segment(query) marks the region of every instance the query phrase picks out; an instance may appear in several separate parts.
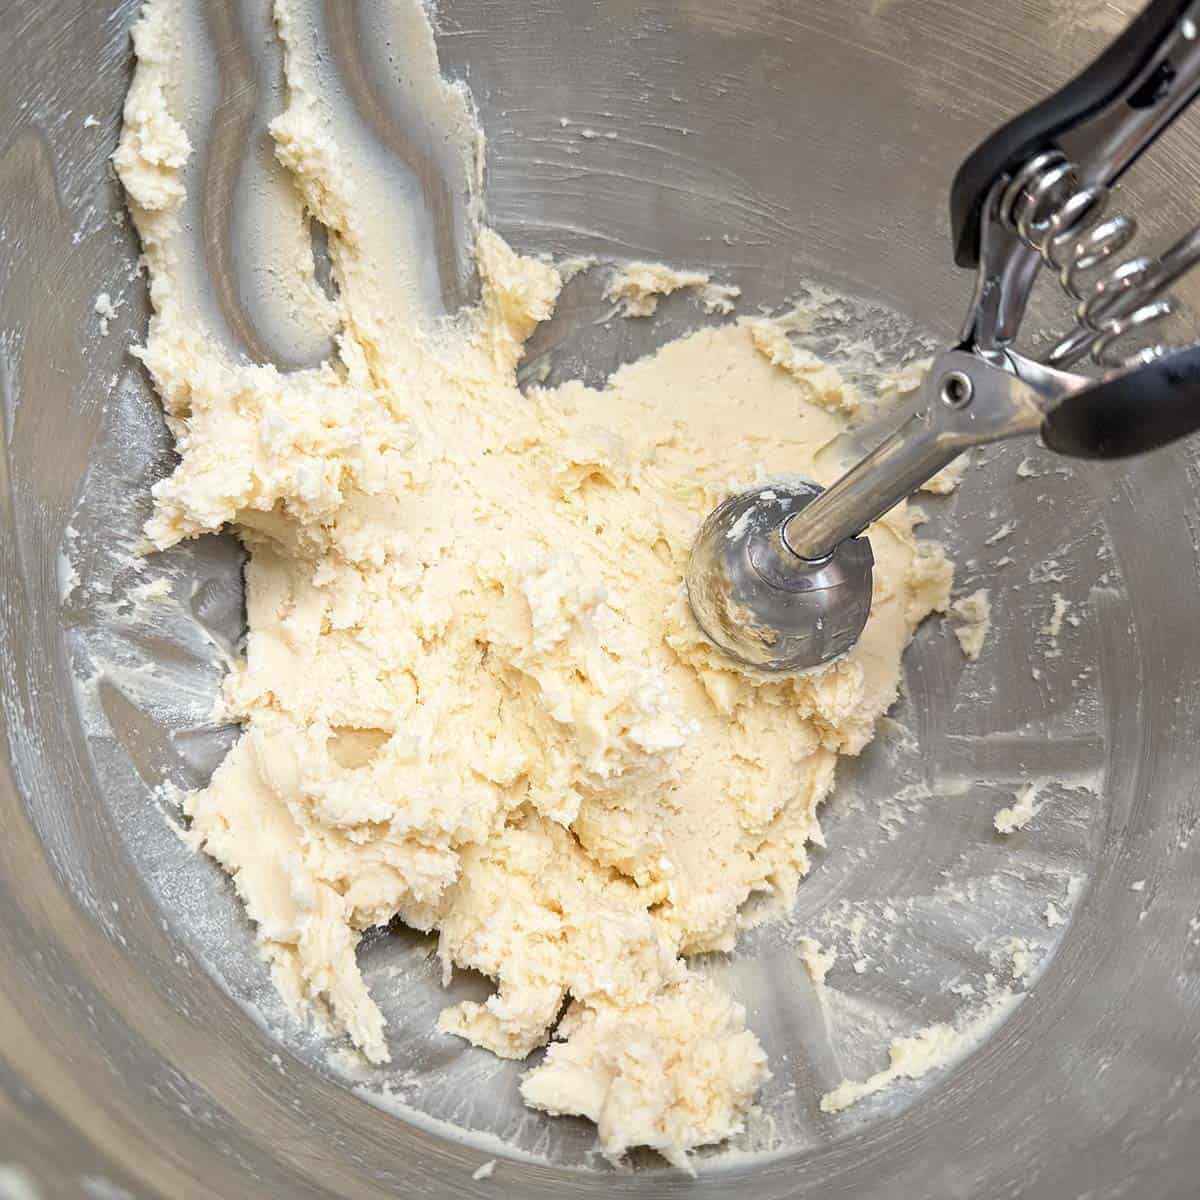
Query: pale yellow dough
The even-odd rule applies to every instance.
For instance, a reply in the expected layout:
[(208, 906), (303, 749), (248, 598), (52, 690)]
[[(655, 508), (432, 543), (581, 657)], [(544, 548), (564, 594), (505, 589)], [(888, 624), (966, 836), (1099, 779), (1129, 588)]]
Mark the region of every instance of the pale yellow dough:
[(181, 172), (191, 148), (171, 109), (170, 82), (180, 47), (170, 0), (152, 0), (137, 27), (138, 66), (116, 159), (151, 269), (154, 314), (144, 354), (178, 443), (180, 466), (158, 485), (148, 535), (157, 547), (232, 525), (249, 548), (247, 657), (227, 676), (224, 705), (246, 730), (209, 785), (185, 799), (197, 842), (232, 874), (282, 993), (298, 1007), (316, 1006), (374, 1062), (388, 1061), (387, 1030), (354, 960), (361, 932), (397, 917), (420, 930), (438, 929), (445, 972), (469, 966), (496, 980), (490, 1000), (446, 1009), (440, 1028), (511, 1058), (558, 1038), (521, 1090), (531, 1106), (592, 1118), (609, 1154), (648, 1144), (680, 1164), (690, 1149), (737, 1132), (768, 1067), (740, 1006), (686, 963), (687, 954), (733, 948), (739, 908), (754, 891), (791, 893), (806, 870), (839, 753), (858, 754), (897, 695), (900, 654), (921, 618), (948, 603), (951, 570), (941, 553), (914, 540), (912, 515), (903, 505), (870, 531), (877, 563), (875, 606), (862, 641), (846, 659), (804, 677), (759, 679), (734, 667), (703, 640), (686, 607), (682, 573), (697, 524), (733, 488), (784, 473), (828, 477), (812, 460), (843, 426), (822, 393), (837, 383), (827, 371), (772, 365), (758, 323), (702, 330), (619, 372), (602, 391), (575, 383), (523, 396), (514, 375), (525, 338), (552, 313), (561, 280), (553, 266), (518, 256), (490, 230), (477, 237), (484, 296), (478, 309), (438, 328), (388, 307), (360, 220), (354, 170), (327, 130), (284, 3), (276, 13), (288, 50), (289, 105), (271, 126), (278, 152), (310, 210), (328, 225), (338, 285), (338, 361), (290, 374), (234, 360), (208, 337), (176, 275)]
[(988, 589), (980, 588), (953, 601), (950, 607), (951, 614), (963, 622), (955, 628), (955, 635), (965, 657), (972, 661), (978, 660), (991, 627), (991, 603)]
[(606, 298), (619, 304), (624, 315), (630, 317), (648, 317), (656, 312), (661, 297), (683, 290), (695, 290), (706, 312), (728, 315), (733, 311), (741, 289), (732, 285), (715, 283), (707, 272), (677, 270), (660, 263), (635, 262), (627, 265), (614, 273), (605, 292)]

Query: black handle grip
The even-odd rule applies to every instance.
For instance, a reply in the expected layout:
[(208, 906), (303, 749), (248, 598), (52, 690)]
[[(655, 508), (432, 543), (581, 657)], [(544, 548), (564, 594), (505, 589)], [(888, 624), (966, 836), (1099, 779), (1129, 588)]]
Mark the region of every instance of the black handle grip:
[(1192, 0), (1152, 0), (1118, 38), (1080, 74), (1055, 93), (1001, 127), (982, 142), (960, 167), (951, 186), (950, 211), (955, 262), (959, 267), (972, 269), (978, 265), (981, 213), (988, 194), (997, 178), (1018, 168), (1035, 154), (1051, 148), (1058, 134), (1077, 125), (1118, 98), (1140, 74)]
[(1200, 344), (1172, 354), (1156, 362), (1068, 396), (1045, 418), (1041, 433), (1045, 446), (1061, 454), (1084, 459), (1118, 459), (1154, 450), (1200, 430)]

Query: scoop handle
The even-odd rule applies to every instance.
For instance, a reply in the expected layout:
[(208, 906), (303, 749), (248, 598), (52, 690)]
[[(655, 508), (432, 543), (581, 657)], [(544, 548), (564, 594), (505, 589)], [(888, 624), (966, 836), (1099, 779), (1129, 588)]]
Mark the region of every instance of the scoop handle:
[[(983, 141), (960, 166), (951, 187), (950, 210), (955, 263), (962, 268), (974, 269), (979, 263), (981, 215), (984, 203), (995, 181), (1018, 168), (1036, 154), (1054, 147), (1059, 137), (1116, 102), (1135, 85), (1193, 0), (1151, 0), (1120, 36), (1085, 69), (1058, 91), (1006, 123)], [(1130, 111), (1154, 105), (1157, 96), (1140, 94), (1154, 84), (1154, 71), (1149, 79), (1123, 99)], [(1124, 147), (1127, 152), (1101, 182), (1111, 184), (1150, 142)]]
[(1117, 459), (1145, 453), (1164, 446), (1200, 430), (1200, 344), (1174, 353), (1155, 362), (1070, 394), (1046, 415), (1040, 433), (1047, 448), (1067, 456), (1086, 459)]

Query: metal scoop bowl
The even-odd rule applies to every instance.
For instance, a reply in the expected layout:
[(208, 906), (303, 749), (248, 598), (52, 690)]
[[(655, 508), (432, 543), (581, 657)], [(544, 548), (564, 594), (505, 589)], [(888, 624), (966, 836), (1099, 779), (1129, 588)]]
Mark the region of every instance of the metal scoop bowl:
[(771, 672), (795, 671), (830, 661), (851, 649), (863, 631), (871, 608), (873, 555), (868, 539), (857, 536), (840, 542), (832, 552), (815, 559), (804, 559), (788, 542), (793, 517), (821, 494), (819, 486), (796, 479), (786, 484), (771, 483), (728, 498), (708, 515), (695, 541), (686, 576), (689, 600), (700, 626), (719, 648), (745, 665)]

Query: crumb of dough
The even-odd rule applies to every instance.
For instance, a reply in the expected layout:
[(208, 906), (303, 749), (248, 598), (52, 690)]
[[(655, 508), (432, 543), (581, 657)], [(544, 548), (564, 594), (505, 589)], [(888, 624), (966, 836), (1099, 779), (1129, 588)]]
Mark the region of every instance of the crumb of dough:
[(932, 356), (923, 356), (886, 371), (880, 381), (879, 407), (885, 409), (893, 406), (901, 396), (910, 394), (917, 390), (925, 380), (933, 360)]
[(858, 755), (899, 693), (901, 655), (921, 619), (948, 604), (954, 569), (940, 547), (915, 537), (913, 511), (903, 503), (870, 529), (878, 593), (860, 643), (843, 659), (802, 676), (748, 675), (714, 649), (692, 621), (681, 583), (695, 528), (738, 478), (830, 477), (814, 458), (845, 424), (764, 358), (744, 326), (705, 328), (620, 371), (600, 390), (576, 381), (522, 395), (515, 374), (527, 338), (553, 311), (563, 278), (552, 265), (519, 255), (488, 228), (476, 237), (481, 303), (432, 331), (381, 289), (392, 265), (373, 251), (352, 161), (330, 132), (295, 7), (275, 0), (284, 48), (288, 106), (270, 125), (277, 153), (309, 210), (327, 226), (337, 284), (338, 360), (292, 373), (237, 357), (207, 334), (186, 286), (183, 169), (192, 150), (171, 101), (184, 54), (176, 4), (150, 0), (133, 30), (138, 59), (115, 160), (150, 270), (153, 317), (141, 358), (152, 376), (181, 456), (172, 474), (157, 483), (146, 535), (156, 549), (231, 527), (248, 549), (246, 653), (224, 680), (223, 703), (244, 731), (207, 786), (182, 798), (191, 838), (231, 875), (282, 997), (300, 1012), (316, 1012), (375, 1064), (390, 1061), (385, 1020), (355, 960), (361, 936), (394, 920), (437, 934), (444, 973), (472, 968), (495, 982), (491, 997), (446, 1008), (439, 1028), (511, 1059), (550, 1044), (521, 1087), (531, 1107), (593, 1119), (609, 1156), (645, 1144), (682, 1166), (691, 1150), (740, 1131), (769, 1067), (740, 1005), (690, 965), (692, 955), (732, 951), (745, 901), (773, 890), (789, 905), (807, 868), (840, 754)]
[(969, 452), (963, 454), (922, 484), (920, 490), (924, 492), (936, 495), (947, 495), (955, 491), (960, 484), (970, 461)]
[(664, 991), (655, 1003), (628, 1008), (573, 1004), (560, 1025), (543, 1064), (526, 1075), (520, 1089), (527, 1104), (551, 1113), (586, 1116), (598, 1125), (601, 1146), (609, 1158), (618, 1159), (632, 1146), (651, 1146), (676, 1166), (688, 1170), (687, 1151), (740, 1132), (753, 1095), (769, 1076), (765, 1055), (753, 1034), (744, 1029), (744, 1010), (710, 982), (694, 976)]
[(741, 289), (736, 285), (718, 283), (710, 281), (699, 289), (701, 304), (705, 311), (711, 314), (728, 315), (733, 312), (737, 300), (741, 295)]
[(956, 600), (950, 606), (950, 612), (964, 623), (953, 630), (966, 659), (975, 661), (979, 658), (986, 638), (991, 628), (991, 605), (988, 589), (981, 588)]
[(742, 291), (737, 286), (715, 283), (707, 272), (675, 269), (660, 263), (634, 262), (615, 271), (605, 292), (606, 299), (620, 304), (625, 317), (648, 317), (656, 313), (660, 298), (680, 290), (695, 290), (707, 312), (729, 315)]
[(938, 1068), (950, 1065), (977, 1045), (988, 1032), (1020, 1002), (1022, 994), (1002, 991), (992, 995), (982, 1007), (955, 1025), (935, 1023), (910, 1036), (895, 1039), (890, 1043), (888, 1067), (862, 1081), (846, 1080), (820, 1098), (820, 1110), (827, 1113), (837, 1113), (903, 1079), (917, 1079)]
[(1130, 884), (1130, 890), (1137, 892), (1141, 892), (1145, 890), (1146, 882), (1144, 879), (1140, 879)]
[(1036, 800), (1042, 785), (1038, 783), (1032, 782), (1023, 786), (1016, 795), (1016, 801), (1014, 805), (999, 810), (994, 816), (994, 828), (1002, 834), (1009, 834), (1024, 828), (1040, 810), (1042, 806)]
[(497, 1164), (495, 1159), (491, 1159), (479, 1166), (472, 1174), (472, 1179), (477, 1182), (492, 1178)]
[[(910, 593), (906, 609), (909, 620), (920, 619), (932, 612), (944, 613), (949, 606), (953, 580), (954, 568), (940, 544), (932, 542), (918, 542), (910, 564), (906, 581)], [(882, 581), (876, 576), (877, 585)], [(888, 585), (884, 579), (884, 589)]]
[(827, 974), (836, 962), (837, 952), (835, 948), (825, 949), (818, 940), (809, 936), (799, 938), (798, 947), (800, 957), (817, 989), (822, 990), (825, 986)]
[(119, 305), (115, 303), (108, 292), (102, 291), (97, 297), (92, 309), (98, 318), (98, 324), (102, 337), (109, 333), (110, 323), (118, 314)]
[(1043, 915), (1046, 923), (1050, 928), (1054, 928), (1064, 924), (1066, 919), (1053, 902), (1048, 902), (1045, 908)]

